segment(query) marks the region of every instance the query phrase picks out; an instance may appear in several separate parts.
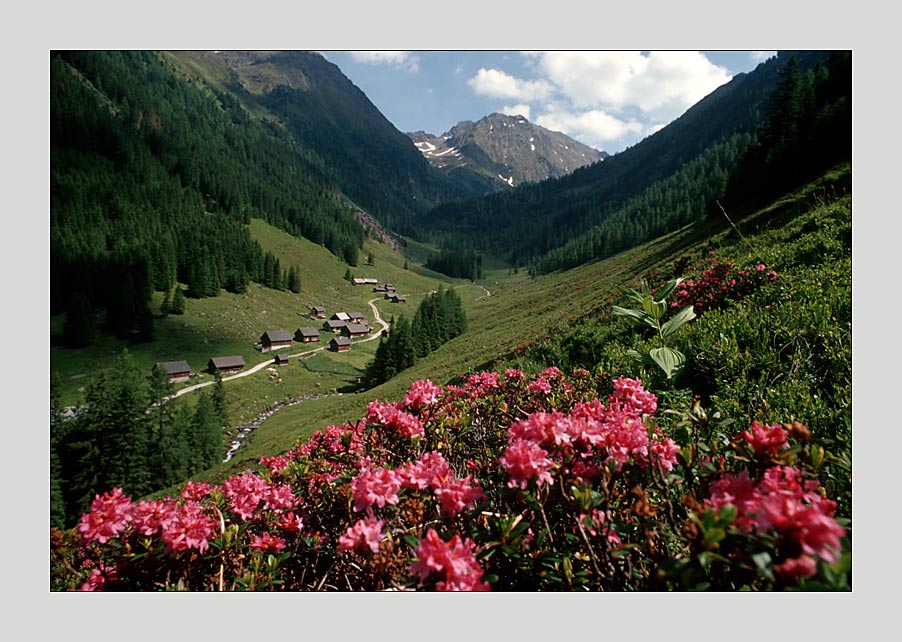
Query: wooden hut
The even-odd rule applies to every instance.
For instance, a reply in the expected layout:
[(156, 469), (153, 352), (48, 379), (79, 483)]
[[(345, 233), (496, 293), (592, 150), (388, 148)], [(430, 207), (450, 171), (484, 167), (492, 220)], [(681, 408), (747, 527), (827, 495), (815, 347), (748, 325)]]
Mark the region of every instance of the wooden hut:
[(329, 343), (331, 351), (338, 352), (342, 352), (351, 350), (351, 342), (349, 338), (344, 336), (341, 336), (332, 338)]
[(182, 360), (180, 361), (174, 361), (162, 362), (155, 364), (154, 369), (165, 373), (169, 382), (181, 382), (189, 380), (191, 370), (187, 361)]

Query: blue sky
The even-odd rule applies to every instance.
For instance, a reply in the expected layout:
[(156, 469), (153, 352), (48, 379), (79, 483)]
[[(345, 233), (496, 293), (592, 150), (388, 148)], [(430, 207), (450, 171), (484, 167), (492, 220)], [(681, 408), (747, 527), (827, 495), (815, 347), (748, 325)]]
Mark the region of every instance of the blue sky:
[(563, 133), (605, 152), (616, 153), (646, 137), (681, 115), (689, 107), (740, 72), (748, 72), (776, 52), (770, 51), (660, 51), (656, 52), (602, 51), (323, 51), (401, 132), (422, 130), (440, 135), (462, 120), (477, 120), (493, 112), (523, 115), (532, 122)]

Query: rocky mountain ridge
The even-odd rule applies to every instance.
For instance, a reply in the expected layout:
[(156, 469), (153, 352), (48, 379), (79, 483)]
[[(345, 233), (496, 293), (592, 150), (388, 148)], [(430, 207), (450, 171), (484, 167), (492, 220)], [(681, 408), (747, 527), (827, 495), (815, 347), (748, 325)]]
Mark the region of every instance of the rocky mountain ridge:
[(539, 182), (548, 178), (566, 175), (578, 168), (606, 159), (609, 154), (578, 142), (562, 133), (553, 131), (529, 122), (525, 117), (494, 113), (475, 122), (465, 121), (459, 123), (443, 134), (437, 136), (421, 131), (407, 134), (426, 159), (434, 166), (447, 172), (464, 167), (512, 187), (525, 182)]

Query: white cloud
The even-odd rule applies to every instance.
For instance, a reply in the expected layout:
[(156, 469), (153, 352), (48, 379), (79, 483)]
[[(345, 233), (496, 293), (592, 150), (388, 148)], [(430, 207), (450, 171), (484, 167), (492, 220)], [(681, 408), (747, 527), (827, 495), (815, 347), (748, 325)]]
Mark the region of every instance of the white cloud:
[(478, 94), (492, 98), (511, 99), (523, 101), (532, 101), (544, 99), (552, 93), (554, 87), (546, 80), (522, 80), (509, 75), (505, 72), (494, 69), (480, 68), (476, 75), (467, 81), (471, 88)]
[(630, 135), (644, 135), (648, 133), (646, 126), (635, 120), (621, 120), (601, 110), (571, 111), (554, 105), (550, 110), (537, 116), (534, 122), (548, 129), (566, 134), (574, 139), (601, 150), (605, 149), (606, 144), (616, 141)]
[(419, 71), (419, 66), (420, 58), (414, 55), (409, 51), (351, 51), (349, 53), (353, 60), (360, 63), (369, 64), (385, 64), (405, 68), (412, 72)]
[(638, 109), (645, 116), (657, 121), (668, 121), (680, 115), (689, 107), (731, 78), (726, 69), (713, 64), (700, 52), (681, 51), (669, 52), (599, 52), (545, 52), (540, 54), (537, 68), (543, 76), (555, 84), (563, 95), (578, 109), (601, 109), (617, 113)]
[(530, 118), (531, 109), (529, 105), (525, 104), (515, 104), (517, 105), (505, 106), (498, 110), (505, 115), (514, 116), (520, 115), (529, 120)]
[(756, 62), (763, 62), (777, 54), (777, 51), (750, 51), (749, 55), (752, 60)]

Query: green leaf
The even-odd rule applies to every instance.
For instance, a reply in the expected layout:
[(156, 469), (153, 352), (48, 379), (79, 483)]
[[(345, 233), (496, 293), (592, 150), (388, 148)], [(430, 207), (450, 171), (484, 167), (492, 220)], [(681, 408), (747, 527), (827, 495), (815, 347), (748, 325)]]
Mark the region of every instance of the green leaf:
[(625, 317), (637, 325), (642, 325), (656, 329), (659, 327), (655, 319), (644, 311), (624, 308), (615, 305), (611, 307), (614, 315)]
[(662, 347), (649, 350), (649, 356), (665, 373), (669, 380), (673, 375), (685, 362), (685, 356), (677, 350), (667, 347)]
[(657, 321), (661, 318), (666, 311), (667, 307), (665, 302), (657, 302), (652, 299), (652, 297), (648, 296), (642, 301), (643, 308), (649, 315)]
[(641, 353), (635, 350), (631, 349), (626, 351), (626, 355), (638, 362), (650, 366), (655, 365), (655, 362), (649, 357), (648, 353)]
[(662, 325), (662, 336), (665, 338), (673, 334), (683, 325), (697, 316), (694, 311), (693, 306), (687, 306), (683, 308), (669, 320)]
[(681, 277), (676, 279), (672, 280), (663, 286), (654, 296), (657, 301), (663, 301), (670, 296), (676, 288), (684, 279)]

